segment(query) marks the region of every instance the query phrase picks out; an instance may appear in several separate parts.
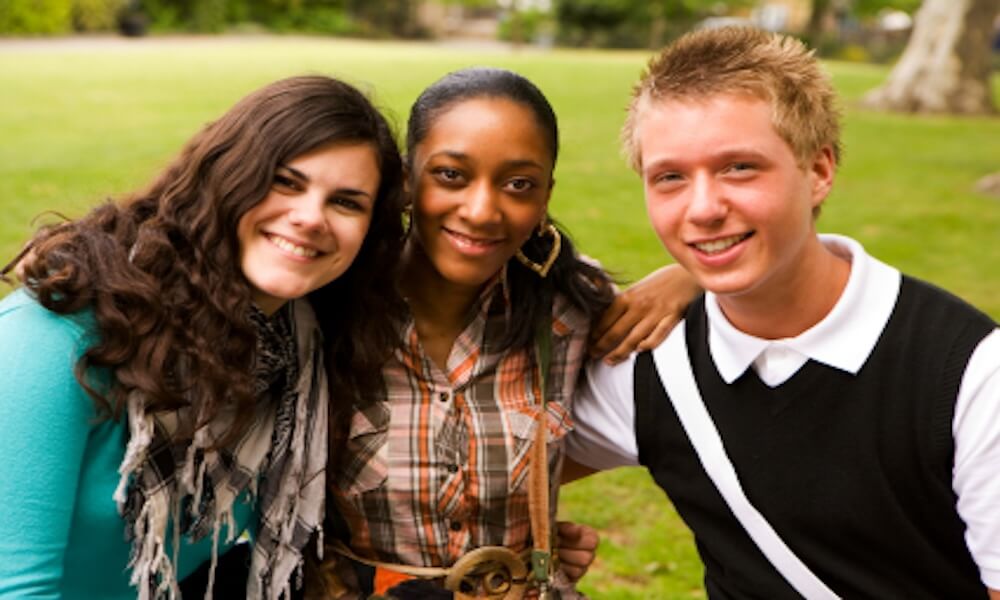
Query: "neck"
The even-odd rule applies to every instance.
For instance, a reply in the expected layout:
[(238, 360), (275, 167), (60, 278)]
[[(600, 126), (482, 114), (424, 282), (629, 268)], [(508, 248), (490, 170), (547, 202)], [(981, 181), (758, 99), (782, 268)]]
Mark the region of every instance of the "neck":
[(832, 253), (815, 236), (799, 256), (792, 260), (792, 272), (774, 276), (751, 291), (736, 295), (718, 296), (719, 305), (726, 317), (734, 327), (748, 334), (765, 339), (775, 339), (795, 337), (817, 324), (831, 312), (846, 286), (850, 273), (850, 262)]
[(450, 348), (467, 323), (469, 312), (480, 294), (481, 286), (468, 286), (455, 283), (444, 278), (437, 270), (420, 246), (410, 240), (405, 249), (402, 260), (403, 265), (400, 283), (400, 289), (409, 306), (418, 335), (424, 348), (439, 366), (444, 367)]

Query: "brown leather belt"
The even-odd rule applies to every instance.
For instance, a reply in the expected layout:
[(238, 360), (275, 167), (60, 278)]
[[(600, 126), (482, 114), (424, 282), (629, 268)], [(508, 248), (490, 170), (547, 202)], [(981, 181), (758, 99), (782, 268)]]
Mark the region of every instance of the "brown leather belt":
[(386, 569), (415, 578), (440, 580), (443, 587), (455, 593), (455, 599), (488, 598), (498, 600), (520, 600), (533, 584), (529, 566), (532, 551), (516, 552), (503, 546), (486, 546), (475, 549), (463, 555), (450, 567), (421, 567), (383, 562), (364, 558), (357, 555), (340, 541), (330, 544), (334, 551), (350, 559), (377, 569)]

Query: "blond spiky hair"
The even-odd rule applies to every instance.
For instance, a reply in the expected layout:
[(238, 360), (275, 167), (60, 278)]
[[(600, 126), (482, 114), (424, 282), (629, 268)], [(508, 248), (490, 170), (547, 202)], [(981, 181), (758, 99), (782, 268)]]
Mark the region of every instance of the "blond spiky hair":
[(721, 94), (748, 94), (772, 103), (772, 122), (777, 133), (790, 145), (800, 165), (808, 164), (822, 148), (830, 146), (838, 163), (840, 158), (840, 114), (832, 85), (810, 50), (800, 40), (751, 28), (728, 27), (692, 32), (684, 35), (651, 59), (639, 82), (634, 87), (621, 137), (624, 153), (631, 167), (638, 171), (642, 162), (638, 146), (638, 121), (644, 107), (659, 100), (695, 100)]

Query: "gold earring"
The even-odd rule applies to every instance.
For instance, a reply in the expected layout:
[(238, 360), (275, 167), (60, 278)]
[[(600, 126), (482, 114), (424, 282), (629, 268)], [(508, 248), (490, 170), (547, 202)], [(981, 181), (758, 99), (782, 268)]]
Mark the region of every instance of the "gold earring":
[(557, 228), (551, 223), (547, 219), (543, 219), (539, 226), (538, 235), (541, 239), (547, 236), (552, 238), (552, 246), (548, 256), (542, 264), (531, 260), (519, 249), (515, 252), (515, 257), (522, 264), (538, 274), (541, 278), (545, 278), (558, 256), (561, 249), (561, 236)]
[(403, 209), (401, 216), (401, 222), (403, 230), (403, 238), (406, 238), (410, 232), (412, 224), (412, 204), (407, 204)]

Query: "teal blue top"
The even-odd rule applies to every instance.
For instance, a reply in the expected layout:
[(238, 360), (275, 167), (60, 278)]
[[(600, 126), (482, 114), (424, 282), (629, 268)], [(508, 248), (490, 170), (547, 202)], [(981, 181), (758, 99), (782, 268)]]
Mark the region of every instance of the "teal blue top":
[[(0, 301), (0, 598), (135, 599), (137, 590), (129, 585), (130, 571), (127, 566), (131, 546), (125, 539), (125, 527), (112, 497), (119, 480), (118, 471), (129, 435), (125, 422), (97, 420), (94, 402), (78, 384), (73, 371), (80, 354), (95, 340), (95, 323), (91, 312), (68, 316), (49, 312), (21, 289)], [(211, 557), (210, 536), (194, 545), (183, 541), (176, 567), (181, 579)], [(237, 500), (233, 508), (237, 529), (245, 530), (254, 516), (251, 505)], [(219, 554), (226, 550), (224, 529), (220, 538)]]

